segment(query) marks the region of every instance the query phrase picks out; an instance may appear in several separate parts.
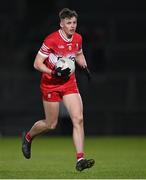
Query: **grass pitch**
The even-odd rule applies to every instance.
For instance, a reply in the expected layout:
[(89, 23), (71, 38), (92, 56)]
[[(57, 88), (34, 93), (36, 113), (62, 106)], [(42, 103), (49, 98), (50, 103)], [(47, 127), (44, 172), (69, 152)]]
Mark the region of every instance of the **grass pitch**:
[(75, 153), (71, 137), (39, 137), (34, 140), (32, 146), (32, 157), (29, 161), (23, 157), (21, 151), (21, 138), (0, 138), (0, 178), (3, 179), (38, 179), (93, 179), (91, 178), (100, 179), (142, 179), (146, 178), (146, 137), (86, 137), (85, 144), (85, 150), (87, 158), (94, 158), (96, 162), (95, 166), (93, 168), (85, 170), (82, 172), (77, 172), (75, 169)]

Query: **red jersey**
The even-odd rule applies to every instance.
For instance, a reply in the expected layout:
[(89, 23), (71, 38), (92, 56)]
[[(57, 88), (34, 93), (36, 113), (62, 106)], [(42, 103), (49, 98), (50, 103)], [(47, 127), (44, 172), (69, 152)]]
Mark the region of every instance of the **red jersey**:
[[(47, 58), (46, 59), (44, 62), (47, 67), (51, 69), (53, 69), (58, 59), (58, 57), (70, 57), (71, 59), (76, 57), (76, 55), (82, 51), (82, 38), (80, 34), (76, 33), (74, 33), (71, 39), (69, 39), (66, 37), (64, 35), (61, 29), (60, 29), (57, 31), (52, 33), (46, 37), (38, 53)], [(75, 76), (74, 72), (70, 77), (69, 79), (66, 83), (64, 80), (58, 78), (54, 78), (50, 75), (46, 73), (44, 73), (42, 74), (41, 87), (43, 89), (55, 89), (64, 84), (68, 85), (73, 82), (76, 82)]]

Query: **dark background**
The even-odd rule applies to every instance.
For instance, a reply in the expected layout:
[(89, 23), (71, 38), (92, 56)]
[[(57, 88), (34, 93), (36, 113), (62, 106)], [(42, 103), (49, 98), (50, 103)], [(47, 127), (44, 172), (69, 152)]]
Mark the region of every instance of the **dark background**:
[[(84, 104), (85, 130), (87, 135), (111, 134), (114, 135), (138, 134), (136, 135), (146, 134), (146, 49), (146, 2), (139, 0), (94, 0), (87, 1), (75, 0), (44, 0), (40, 1), (32, 0), (14, 0), (12, 1), (6, 0), (1, 2), (0, 9), (0, 80), (1, 84), (0, 93), (0, 135), (18, 135), (31, 127), (36, 120), (43, 118), (43, 111), (39, 86), (40, 78), (41, 74), (33, 69), (33, 65), (34, 59), (46, 35), (59, 28), (58, 12), (64, 7), (68, 7), (76, 10), (79, 15), (78, 24), (78, 32), (83, 35), (83, 47), (86, 58), (93, 77), (92, 82), (88, 83), (86, 76), (77, 70), (77, 77)], [(62, 104), (57, 129), (52, 133), (62, 135), (71, 134), (72, 126), (70, 121)]]

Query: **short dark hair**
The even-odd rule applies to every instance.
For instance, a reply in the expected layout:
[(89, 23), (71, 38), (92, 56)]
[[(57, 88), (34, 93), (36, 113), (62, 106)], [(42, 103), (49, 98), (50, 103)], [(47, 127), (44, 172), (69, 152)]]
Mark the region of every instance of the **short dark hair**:
[(62, 19), (69, 18), (69, 19), (73, 17), (79, 18), (78, 17), (78, 15), (75, 10), (71, 10), (68, 8), (64, 8), (59, 12), (59, 16), (60, 20)]

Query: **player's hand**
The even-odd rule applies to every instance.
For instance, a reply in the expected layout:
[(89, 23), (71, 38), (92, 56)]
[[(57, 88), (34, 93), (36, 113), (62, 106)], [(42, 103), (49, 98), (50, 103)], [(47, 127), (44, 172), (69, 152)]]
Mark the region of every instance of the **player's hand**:
[(87, 77), (89, 82), (90, 80), (91, 82), (92, 76), (90, 70), (89, 71), (88, 67), (84, 67), (83, 70), (83, 71)]
[(71, 71), (71, 69), (69, 68), (65, 68), (67, 69), (61, 70), (61, 77), (68, 77), (70, 75)]
[(67, 68), (62, 70), (61, 67), (57, 67), (59, 68), (52, 70), (51, 76), (52, 75), (54, 77), (69, 77), (70, 71), (71, 71), (70, 68)]
[(58, 68), (58, 70), (54, 68), (51, 73), (52, 77), (60, 77), (61, 76), (60, 72), (61, 68)]

